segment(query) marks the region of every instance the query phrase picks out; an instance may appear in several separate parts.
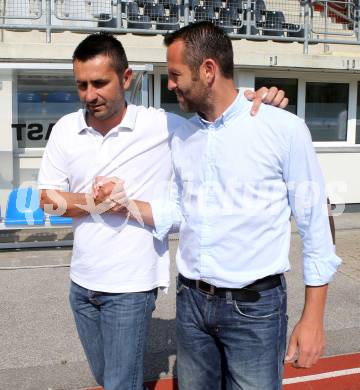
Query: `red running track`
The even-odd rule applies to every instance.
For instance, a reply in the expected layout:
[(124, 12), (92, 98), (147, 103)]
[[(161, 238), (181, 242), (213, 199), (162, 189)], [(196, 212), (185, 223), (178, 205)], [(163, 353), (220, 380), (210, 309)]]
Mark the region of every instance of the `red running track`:
[[(283, 386), (283, 390), (360, 390), (360, 353), (341, 355), (322, 358), (315, 366), (309, 369), (294, 369), (290, 364), (286, 364), (285, 368)], [(160, 380), (145, 383), (146, 390), (179, 390), (175, 379), (158, 379)], [(98, 387), (84, 390), (103, 390)]]

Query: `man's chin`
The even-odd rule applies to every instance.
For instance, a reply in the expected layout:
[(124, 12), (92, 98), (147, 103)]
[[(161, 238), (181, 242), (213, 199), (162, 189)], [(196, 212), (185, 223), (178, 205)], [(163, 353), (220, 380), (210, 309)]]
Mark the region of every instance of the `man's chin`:
[(192, 109), (191, 105), (188, 104), (188, 102), (182, 101), (178, 101), (179, 106), (181, 110), (182, 111), (186, 113), (189, 113), (194, 112), (196, 111)]

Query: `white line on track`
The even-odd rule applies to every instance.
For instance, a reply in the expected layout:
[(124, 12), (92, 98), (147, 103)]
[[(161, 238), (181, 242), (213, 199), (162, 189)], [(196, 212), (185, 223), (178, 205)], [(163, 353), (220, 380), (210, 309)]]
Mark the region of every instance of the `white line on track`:
[(288, 378), (283, 380), (283, 385), (290, 384), (312, 381), (343, 376), (349, 375), (356, 374), (360, 373), (360, 367), (356, 368), (343, 370), (329, 372), (313, 375), (309, 375), (300, 377)]

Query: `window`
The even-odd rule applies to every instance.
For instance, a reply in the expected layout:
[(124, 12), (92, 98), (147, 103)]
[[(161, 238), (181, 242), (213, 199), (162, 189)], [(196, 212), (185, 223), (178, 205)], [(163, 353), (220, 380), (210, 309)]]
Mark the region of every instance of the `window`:
[(17, 108), (17, 119), (12, 125), (16, 140), (19, 148), (40, 148), (45, 147), (53, 126), (59, 118), (65, 114), (75, 111), (81, 107), (72, 76), (70, 72), (68, 76), (64, 75), (60, 76), (54, 75), (40, 75), (36, 74), (22, 75), (18, 77), (16, 98)]
[(297, 103), (298, 87), (298, 83), (297, 79), (274, 78), (270, 78), (256, 77), (255, 80), (255, 90), (256, 90), (264, 86), (267, 87), (275, 86), (280, 89), (284, 91), (286, 96), (289, 100), (289, 104), (286, 109), (288, 111), (294, 114), (297, 114)]
[(168, 90), (167, 85), (168, 79), (167, 75), (161, 75), (161, 106), (164, 110), (180, 115), (184, 117), (190, 117), (194, 115), (194, 113), (186, 113), (182, 111), (181, 110), (178, 104), (176, 96), (174, 92)]
[(348, 106), (349, 84), (344, 83), (306, 82), (306, 89), (305, 120), (311, 131), (313, 141), (347, 141)]
[(357, 91), (357, 110), (356, 127), (356, 144), (360, 144), (360, 82), (358, 82)]

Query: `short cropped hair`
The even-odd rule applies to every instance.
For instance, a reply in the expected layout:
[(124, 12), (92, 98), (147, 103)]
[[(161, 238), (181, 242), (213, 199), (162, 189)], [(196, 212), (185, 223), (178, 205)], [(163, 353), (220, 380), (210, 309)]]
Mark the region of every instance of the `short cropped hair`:
[(105, 32), (88, 35), (76, 48), (72, 58), (73, 62), (76, 60), (84, 62), (93, 58), (98, 55), (105, 55), (111, 58), (113, 67), (119, 77), (121, 76), (128, 67), (128, 62), (126, 54), (121, 42), (116, 39), (113, 35)]
[(232, 79), (234, 74), (233, 51), (231, 40), (222, 29), (207, 21), (200, 22), (188, 25), (165, 36), (164, 41), (165, 46), (168, 47), (176, 41), (180, 40), (184, 42), (185, 47), (184, 54), (185, 56), (184, 61), (190, 68), (194, 74), (197, 74), (200, 66), (205, 59), (210, 58), (214, 60), (218, 65), (222, 74), (225, 78)]

